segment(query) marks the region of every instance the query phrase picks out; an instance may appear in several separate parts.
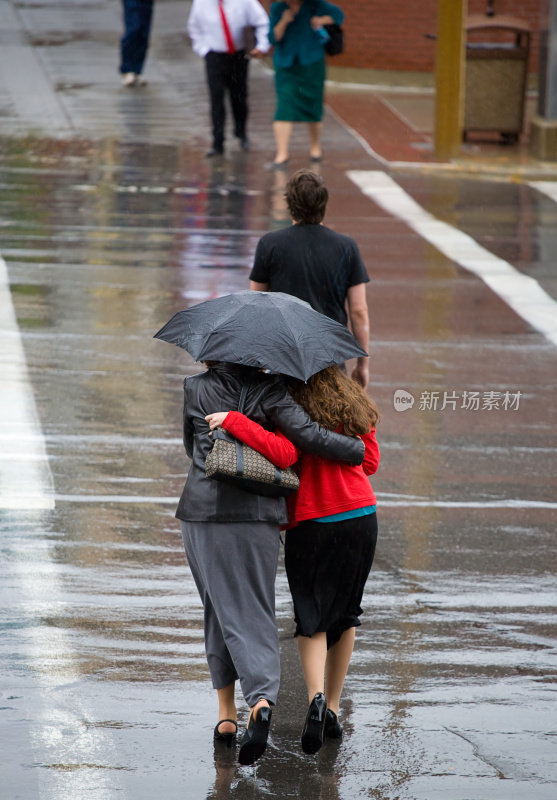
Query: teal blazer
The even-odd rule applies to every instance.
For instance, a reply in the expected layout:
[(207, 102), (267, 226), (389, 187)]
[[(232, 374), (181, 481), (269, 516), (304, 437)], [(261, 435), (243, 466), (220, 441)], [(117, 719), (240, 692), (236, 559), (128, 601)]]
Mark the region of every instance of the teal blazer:
[(283, 11), (288, 8), (287, 2), (273, 2), (270, 9), (270, 25), (269, 40), (275, 48), (273, 58), (275, 68), (289, 68), (295, 61), (304, 66), (320, 60), (324, 57), (324, 44), (319, 34), (312, 29), (310, 23), (310, 17), (329, 15), (339, 26), (344, 18), (344, 13), (340, 8), (324, 0), (304, 0), (300, 9), (293, 22), (289, 24), (282, 39), (277, 43), (274, 37), (274, 27), (280, 21)]

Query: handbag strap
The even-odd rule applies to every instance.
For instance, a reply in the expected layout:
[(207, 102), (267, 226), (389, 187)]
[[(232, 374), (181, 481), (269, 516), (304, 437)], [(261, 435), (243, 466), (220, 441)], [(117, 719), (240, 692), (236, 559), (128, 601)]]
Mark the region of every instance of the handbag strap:
[(238, 412), (244, 413), (244, 408), (248, 390), (248, 384), (243, 384), (242, 387), (238, 404)]
[[(235, 441), (236, 449), (237, 471), (240, 476), (243, 475), (244, 469), (244, 457), (242, 443), (238, 440)], [(238, 403), (238, 412), (243, 414), (248, 390), (248, 384), (246, 383), (242, 385), (242, 386)]]

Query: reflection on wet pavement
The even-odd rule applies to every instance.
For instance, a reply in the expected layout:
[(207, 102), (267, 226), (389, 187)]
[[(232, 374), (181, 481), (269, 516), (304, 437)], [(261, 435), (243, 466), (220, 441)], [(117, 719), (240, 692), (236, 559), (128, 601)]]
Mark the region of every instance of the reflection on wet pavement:
[[(341, 711), (346, 734), (340, 744), (329, 742), (315, 759), (302, 755), (298, 740), (305, 712), (305, 695), (292, 633), (290, 598), (282, 564), (277, 581), (278, 618), (282, 644), (283, 680), (268, 752), (255, 769), (238, 769), (233, 752), (212, 752), (216, 707), (204, 658), (202, 613), (172, 512), (189, 467), (181, 443), (182, 379), (199, 369), (184, 352), (152, 340), (153, 333), (181, 307), (246, 286), (257, 239), (267, 230), (289, 224), (283, 198), (286, 173), (263, 171), (259, 159), (236, 153), (219, 163), (202, 163), (192, 147), (104, 139), (98, 142), (8, 138), (0, 142), (2, 253), (55, 491), (55, 510), (1, 509), (1, 718), (9, 734), (6, 796), (58, 800), (167, 797), (199, 800), (252, 797), (397, 800), (524, 800), (551, 800), (555, 791), (555, 665), (557, 594), (555, 583), (555, 351), (478, 282), (356, 192), (341, 167), (322, 165), (332, 194), (329, 225), (356, 237), (371, 274), (372, 390), (384, 414), (379, 435), (384, 463), (373, 484), (379, 498), (380, 539)], [(418, 201), (554, 289), (547, 262), (557, 213), (529, 187), (492, 185), (485, 192), (491, 215), (488, 224), (476, 201), (484, 183), (408, 176), (400, 182)], [(519, 411), (419, 410), (421, 393), (508, 390), (524, 393)], [(416, 405), (402, 414), (393, 409), (393, 392), (400, 387), (414, 394)], [(330, 138), (350, 138), (337, 127)]]

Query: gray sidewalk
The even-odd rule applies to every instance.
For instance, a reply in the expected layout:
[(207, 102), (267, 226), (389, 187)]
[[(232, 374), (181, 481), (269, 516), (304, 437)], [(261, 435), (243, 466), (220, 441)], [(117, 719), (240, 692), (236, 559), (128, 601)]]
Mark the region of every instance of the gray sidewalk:
[[(122, 141), (204, 145), (208, 138), (208, 108), (202, 61), (193, 54), (185, 30), (190, 3), (173, 0), (158, 0), (155, 6), (151, 45), (144, 72), (149, 85), (138, 89), (123, 89), (118, 72), (119, 46), (122, 24), (120, 3), (108, 0), (93, 4), (85, 0), (68, 3), (46, 2), (39, 4), (14, 3), (4, 0), (0, 5), (0, 26), (2, 41), (0, 49), (0, 115), (3, 136), (27, 136), (84, 139), (95, 140), (112, 137)], [(257, 103), (272, 94), (270, 74), (253, 63), (252, 76)], [(269, 105), (258, 111), (270, 118), (270, 96)], [(257, 89), (258, 81), (268, 86), (260, 93)], [(251, 121), (257, 120), (258, 112), (255, 108)]]

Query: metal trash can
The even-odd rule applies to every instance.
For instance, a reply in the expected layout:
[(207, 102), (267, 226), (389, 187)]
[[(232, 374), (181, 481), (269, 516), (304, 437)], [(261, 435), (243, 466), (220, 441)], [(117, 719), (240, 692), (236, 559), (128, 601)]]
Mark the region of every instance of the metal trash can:
[(465, 140), (470, 132), (498, 132), (505, 143), (517, 142), (523, 129), (525, 97), (531, 29), (528, 23), (512, 17), (502, 15), (496, 16), (471, 15), (466, 21), (466, 75), (463, 134)]

